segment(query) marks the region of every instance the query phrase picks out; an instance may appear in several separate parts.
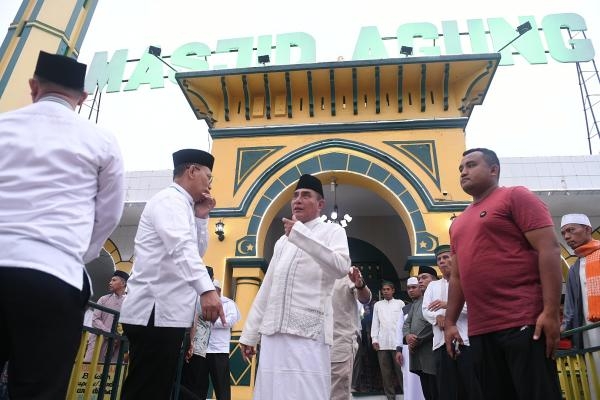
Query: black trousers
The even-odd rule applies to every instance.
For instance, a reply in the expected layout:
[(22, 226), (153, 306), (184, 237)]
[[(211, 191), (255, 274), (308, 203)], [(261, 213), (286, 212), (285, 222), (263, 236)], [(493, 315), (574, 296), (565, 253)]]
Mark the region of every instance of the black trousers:
[(197, 397), (186, 395), (187, 391), (183, 391), (182, 399), (187, 400), (198, 399), (206, 400), (209, 387), (209, 375), (212, 382), (215, 394), (217, 400), (231, 400), (229, 354), (225, 353), (207, 353), (206, 358), (196, 355), (192, 356), (188, 363), (185, 363), (182, 378), (182, 385), (193, 393)]
[(129, 341), (129, 365), (128, 374), (123, 384), (121, 400), (145, 400), (149, 399), (168, 400), (171, 396), (176, 376), (178, 362), (182, 344), (185, 334), (185, 328), (159, 327), (154, 327), (154, 310), (147, 326), (122, 324), (124, 332)]
[(32, 400), (64, 400), (66, 395), (75, 357), (81, 340), (84, 310), (90, 295), (89, 281), (82, 271), (83, 290), (79, 290), (52, 275), (32, 269), (7, 267), (0, 267), (0, 370), (4, 370), (4, 365), (8, 360), (8, 389), (11, 400), (27, 399)]
[(475, 375), (471, 351), (469, 346), (460, 345), (460, 353), (456, 359), (452, 359), (448, 354), (446, 350), (446, 346), (443, 345), (434, 351), (434, 358), (436, 369), (436, 377), (438, 392), (438, 398), (441, 400), (483, 400), (480, 387)]
[(421, 386), (424, 397), (427, 400), (438, 400), (438, 393), (437, 388), (436, 379), (435, 375), (420, 372), (418, 373), (420, 380)]
[(561, 400), (562, 396), (556, 368), (556, 361), (545, 356), (545, 336), (541, 335), (539, 340), (533, 341), (534, 326), (524, 326), (520, 328), (513, 328), (491, 333), (469, 337), (471, 350), (477, 379), (480, 383), (483, 395), (486, 400), (502, 400), (506, 399), (525, 400)]

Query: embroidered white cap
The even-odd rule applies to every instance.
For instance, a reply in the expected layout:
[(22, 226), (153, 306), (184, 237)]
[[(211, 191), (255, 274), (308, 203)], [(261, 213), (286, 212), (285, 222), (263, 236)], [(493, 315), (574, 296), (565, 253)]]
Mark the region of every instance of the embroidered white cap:
[(408, 278), (407, 282), (407, 286), (410, 285), (418, 285), (418, 279), (415, 277), (412, 277)]
[(587, 226), (592, 227), (589, 218), (584, 214), (567, 214), (562, 217), (561, 222), (561, 228), (568, 224), (578, 224)]

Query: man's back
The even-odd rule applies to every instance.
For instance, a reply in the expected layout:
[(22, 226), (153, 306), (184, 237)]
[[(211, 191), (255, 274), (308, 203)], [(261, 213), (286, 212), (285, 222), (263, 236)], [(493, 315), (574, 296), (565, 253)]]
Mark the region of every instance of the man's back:
[[(51, 269), (63, 279), (76, 286), (80, 286), (80, 275), (73, 272), (97, 256), (105, 239), (118, 224), (123, 205), (123, 166), (117, 142), (113, 135), (100, 129), (75, 114), (73, 110), (51, 98), (46, 98), (26, 107), (0, 116), (0, 148), (4, 149), (0, 162), (0, 246), (4, 249), (0, 258), (0, 265), (13, 265), (19, 267), (33, 266), (42, 270)], [(49, 260), (61, 259), (61, 265), (49, 265)], [(70, 276), (77, 276), (77, 282), (71, 282)], [(64, 272), (55, 272), (58, 267)]]

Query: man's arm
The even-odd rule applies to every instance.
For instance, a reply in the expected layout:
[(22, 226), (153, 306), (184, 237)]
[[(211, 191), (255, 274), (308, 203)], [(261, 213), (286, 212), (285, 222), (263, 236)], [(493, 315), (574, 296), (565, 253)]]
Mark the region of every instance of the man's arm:
[(124, 169), (122, 159), (117, 142), (114, 139), (104, 165), (100, 166), (97, 183), (98, 185), (95, 201), (95, 211), (93, 228), (89, 246), (87, 251), (83, 256), (83, 262), (87, 263), (98, 257), (103, 246), (110, 235), (117, 226), (122, 215), (124, 204)]
[(215, 321), (213, 327), (220, 329), (230, 329), (240, 318), (240, 314), (236, 304), (233, 300), (230, 299), (223, 304), (225, 315), (226, 324), (224, 324), (219, 320)]
[(543, 309), (537, 320), (534, 335), (534, 340), (538, 340), (543, 332), (546, 340), (546, 356), (551, 357), (556, 349), (560, 338), (560, 318), (559, 314), (562, 284), (562, 273), (560, 263), (560, 248), (553, 227), (549, 226), (524, 233), (526, 238), (531, 245), (538, 253), (538, 267), (542, 289)]
[(322, 238), (315, 238), (312, 231), (299, 221), (295, 221), (288, 237), (289, 241), (308, 254), (320, 265), (324, 273), (329, 274), (337, 279), (343, 277), (350, 269), (350, 258), (349, 254), (348, 241), (345, 230), (338, 225), (332, 224), (330, 233), (327, 244), (323, 243)]
[(378, 339), (380, 327), (379, 324), (378, 311), (379, 307), (379, 303), (375, 303), (375, 304), (373, 308), (373, 313), (371, 329), (372, 344), (375, 349), (375, 350), (379, 350), (379, 346)]
[(454, 349), (454, 342), (458, 342), (459, 344), (463, 344), (463, 340), (458, 331), (456, 324), (456, 322), (464, 306), (465, 300), (461, 285), (458, 258), (456, 255), (452, 255), (451, 262), (451, 274), (449, 282), (447, 307), (446, 312), (444, 326), (444, 334), (447, 353), (452, 357), (456, 356)]
[(439, 297), (436, 289), (438, 288), (441, 281), (435, 281), (430, 283), (427, 287), (425, 292), (423, 296), (422, 312), (424, 319), (432, 325), (436, 325), (436, 318), (440, 315), (444, 315), (444, 309), (439, 309), (436, 311), (434, 311), (429, 308), (430, 304), (436, 300), (436, 297)]

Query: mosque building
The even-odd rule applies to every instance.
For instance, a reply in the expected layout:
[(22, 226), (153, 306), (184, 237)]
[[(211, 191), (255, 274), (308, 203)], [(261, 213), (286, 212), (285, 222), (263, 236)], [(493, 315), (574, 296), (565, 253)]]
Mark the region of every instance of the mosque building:
[[(176, 73), (175, 78), (195, 117), (206, 121), (213, 140), (214, 170), (213, 194), (218, 202), (211, 215), (212, 232), (205, 260), (223, 284), (224, 295), (236, 300), (243, 318), (234, 326), (231, 356), (234, 399), (250, 398), (256, 364), (245, 364), (236, 342), (272, 256), (274, 243), (283, 232), (281, 218), (290, 215), (290, 199), (300, 174), (315, 174), (323, 183), (326, 199), (325, 218), (346, 228), (353, 264), (360, 267), (372, 291), (377, 294), (381, 280), (396, 282), (400, 292), (405, 292), (404, 282), (416, 265), (434, 265), (433, 248), (449, 241), (448, 229), (453, 220), (471, 201), (460, 187), (457, 168), (465, 147), (465, 129), (471, 116), (483, 102), (502, 57), (496, 53), (273, 65)], [(77, 56), (97, 1), (63, 1), (66, 5), (60, 13), (42, 1), (24, 1), (0, 50), (0, 112), (28, 103), (24, 89), (39, 49)], [(501, 158), (501, 186), (524, 185), (536, 193), (549, 207), (558, 232), (560, 216), (573, 211), (589, 215), (597, 239), (600, 235), (600, 156)], [(97, 295), (101, 295), (114, 267), (130, 272), (134, 258), (133, 240), (145, 202), (172, 181), (172, 170), (156, 171), (128, 171), (126, 178), (126, 203), (120, 225), (107, 242), (102, 257), (88, 265)], [(562, 243), (565, 273), (574, 260), (566, 244)]]

